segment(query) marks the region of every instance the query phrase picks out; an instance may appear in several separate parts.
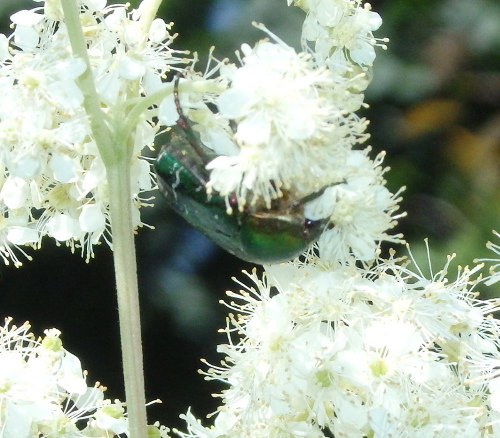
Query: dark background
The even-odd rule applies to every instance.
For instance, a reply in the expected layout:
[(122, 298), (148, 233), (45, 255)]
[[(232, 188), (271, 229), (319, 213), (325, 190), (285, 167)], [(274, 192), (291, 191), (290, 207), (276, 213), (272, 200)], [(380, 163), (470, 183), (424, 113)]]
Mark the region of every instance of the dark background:
[[(365, 98), (371, 107), (363, 114), (370, 119), (371, 144), (375, 152), (387, 150), (388, 185), (393, 192), (403, 185), (407, 187), (401, 209), (409, 215), (400, 221), (397, 231), (404, 233), (424, 272), (428, 271), (423, 238), (429, 237), (434, 272), (444, 266), (446, 254), (458, 253), (457, 264), (470, 264), (475, 257), (490, 256), (483, 244), (493, 237), (490, 230), (498, 228), (499, 199), (500, 91), (500, 4), (495, 0), (452, 0), (436, 2), (432, 0), (372, 1), (373, 9), (382, 14), (384, 25), (376, 35), (391, 38), (388, 52), (378, 51), (373, 81)], [(164, 425), (184, 428), (177, 416), (190, 406), (199, 418), (215, 410), (218, 402), (209, 395), (222, 389), (220, 384), (205, 381), (197, 371), (200, 357), (217, 364), (216, 344), (225, 340), (216, 330), (224, 326), (226, 309), (218, 303), (227, 289), (239, 289), (230, 277), (244, 278), (240, 270), (254, 267), (223, 252), (169, 211), (159, 195), (155, 207), (143, 210), (144, 222), (155, 226), (155, 230), (144, 228), (136, 235), (142, 308), (147, 399), (161, 398), (164, 404), (148, 407), (150, 422), (160, 420)], [(91, 386), (97, 380), (108, 387), (107, 397), (124, 399), (111, 251), (104, 244), (96, 249), (96, 257), (88, 265), (76, 254), (47, 240), (41, 251), (31, 252), (34, 260), (17, 269), (10, 266), (0, 268), (0, 315), (13, 317), (18, 325), (28, 319), (38, 335), (46, 328), (59, 327), (66, 348), (78, 356), (89, 373), (88, 381)], [(175, 22), (174, 32), (179, 32), (176, 48), (196, 50), (203, 61), (210, 46), (216, 45), (218, 58), (229, 57), (244, 42), (253, 43), (264, 36), (250, 25), (251, 20), (263, 22), (282, 39), (298, 48), (302, 12), (296, 8), (287, 8), (285, 0), (170, 0), (160, 14), (165, 20)], [(8, 33), (8, 17), (13, 11), (35, 4), (16, 0), (3, 0), (0, 4), (0, 23), (3, 32)]]

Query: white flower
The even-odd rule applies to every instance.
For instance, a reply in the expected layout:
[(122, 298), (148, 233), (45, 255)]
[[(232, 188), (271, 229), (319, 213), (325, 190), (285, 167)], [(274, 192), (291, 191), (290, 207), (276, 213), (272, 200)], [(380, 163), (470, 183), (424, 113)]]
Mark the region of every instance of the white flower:
[[(499, 259), (500, 253), (500, 245), (496, 244), (492, 242), (487, 242), (487, 248), (494, 252), (498, 256), (495, 258), (479, 259), (478, 262), (491, 262), (495, 263), (490, 267), (490, 274), (486, 277), (485, 277), (484, 281), (486, 285), (491, 285), (497, 283), (500, 279), (500, 273), (499, 269), (500, 265), (500, 257)], [(496, 237), (500, 237), (500, 233), (493, 231)]]
[[(259, 42), (254, 49), (243, 45), (242, 68), (225, 70), (229, 74), (224, 78), (232, 85), (216, 100), (221, 115), (236, 122), (236, 132), (234, 137), (240, 149), (239, 155), (221, 156), (207, 166), (211, 170), (210, 187), (225, 196), (235, 191), (242, 203), (255, 203), (261, 197), (268, 206), (271, 200), (280, 196), (282, 188), (295, 192), (300, 188), (310, 189), (310, 176), (304, 173), (304, 169), (317, 168), (318, 178), (331, 161), (323, 139), (332, 131), (336, 113), (325, 89), (330, 89), (333, 80), (326, 70), (315, 69), (308, 55), (298, 53), (281, 43)], [(311, 146), (316, 150), (311, 154)]]
[(489, 316), (499, 309), (497, 301), (480, 302), (471, 289), (477, 282), (473, 277), (481, 267), (460, 270), (454, 282), (446, 279), (451, 257), (443, 269), (428, 279), (418, 269), (413, 273), (403, 261), (393, 258), (380, 262), (368, 270), (353, 266), (327, 263), (320, 259), (310, 258), (304, 262), (269, 266), (262, 281), (255, 272), (249, 275), (253, 286), (244, 286), (240, 293), (229, 293), (231, 314), (227, 328), (228, 343), (218, 348), (225, 356), (221, 366), (212, 366), (207, 373), (208, 378), (225, 381), (229, 386), (221, 395), (223, 405), (212, 428), (204, 428), (188, 412), (189, 433), (184, 437), (249, 436), (273, 436), (279, 432), (295, 436), (395, 436), (406, 437), (451, 436), (459, 429), (468, 437), (486, 437), (489, 423), (498, 417), (489, 409), (491, 392), (491, 407), (497, 410), (499, 343), (496, 337), (500, 323)]
[(91, 422), (91, 427), (105, 431), (109, 431), (115, 434), (120, 434), (128, 432), (128, 419), (124, 417), (125, 411), (122, 403), (117, 402), (112, 404), (108, 400), (103, 402), (95, 414), (95, 420)]
[[(60, 0), (51, 0), (32, 10), (19, 11), (11, 17), (14, 29), (14, 39), (0, 38), (0, 94), (0, 171), (0, 205), (3, 215), (0, 225), (0, 254), (5, 261), (12, 259), (15, 265), (20, 265), (18, 245), (28, 245), (38, 248), (45, 235), (67, 244), (71, 248), (79, 248), (88, 261), (93, 255), (93, 246), (103, 240), (111, 243), (108, 209), (109, 203), (105, 166), (99, 152), (83, 105), (84, 97), (78, 81), (87, 70), (86, 62), (73, 56)], [(91, 73), (97, 89), (97, 98), (108, 125), (120, 132), (129, 129), (133, 135), (121, 139), (123, 150), (129, 140), (133, 147), (131, 186), (134, 226), (143, 226), (138, 209), (145, 205), (143, 193), (154, 187), (151, 163), (141, 158), (144, 147), (149, 148), (158, 129), (152, 120), (153, 114), (130, 121), (125, 120), (125, 108), (130, 109), (129, 98), (138, 100), (160, 89), (166, 72), (185, 61), (170, 46), (174, 37), (169, 33), (170, 25), (161, 20), (155, 20), (146, 39), (138, 29), (139, 11), (128, 12), (126, 4), (106, 6), (105, 0), (86, 0), (81, 2), (80, 19), (88, 49)], [(108, 148), (114, 148), (114, 138), (109, 138)], [(137, 90), (135, 95), (130, 94), (131, 89)]]
[(284, 130), (280, 135), (287, 136), (291, 141), (309, 139), (323, 127), (316, 120), (320, 121), (325, 112), (321, 107), (321, 101), (316, 98), (314, 85), (318, 86), (321, 80), (326, 81), (326, 77), (321, 78), (321, 73), (314, 77), (313, 72), (308, 70), (307, 60), (298, 55), (291, 48), (268, 42), (261, 42), (253, 50), (247, 45), (242, 46), (244, 66), (236, 70), (230, 78), (232, 87), (221, 94), (217, 102), (220, 112), (229, 119), (239, 122), (236, 135), (242, 144), (257, 145), (262, 143), (267, 144), (271, 139), (271, 130)]
[(329, 187), (321, 197), (306, 204), (304, 214), (311, 219), (329, 218), (330, 225), (321, 236), (318, 242), (322, 258), (326, 260), (348, 260), (353, 254), (357, 260), (368, 261), (376, 258), (380, 241), (398, 241), (402, 236), (391, 236), (387, 233), (395, 224), (400, 215), (394, 215), (400, 201), (398, 194), (394, 195), (387, 190), (383, 176), (384, 170), (380, 167), (384, 154), (379, 155), (373, 163), (363, 151), (351, 151), (344, 161), (338, 160), (336, 174), (342, 173), (344, 182)]
[(23, 49), (31, 50), (35, 48), (39, 41), (39, 36), (36, 27), (43, 19), (43, 15), (36, 13), (33, 11), (22, 10), (12, 15), (11, 18), (12, 22), (17, 25), (14, 34), (14, 38), (16, 45)]
[(37, 435), (38, 425), (50, 423), (53, 418), (62, 416), (65, 409), (63, 403), (71, 392), (84, 394), (87, 389), (79, 361), (72, 355), (64, 350), (60, 341), (58, 331), (48, 331), (47, 336), (43, 341), (35, 340), (34, 336), (29, 333), (29, 325), (25, 324), (18, 328), (11, 325), (9, 318), (0, 331), (0, 393), (0, 424), (2, 424), (2, 438), (16, 438), (23, 436)]
[[(389, 40), (374, 38), (373, 33), (381, 26), (382, 21), (379, 15), (372, 11), (369, 4), (362, 5), (361, 0), (306, 0), (295, 2), (308, 13), (303, 28), (303, 40), (315, 42), (314, 52), (318, 62), (323, 63), (333, 70), (343, 74), (349, 74), (352, 70), (352, 63), (357, 64), (366, 70), (371, 67), (375, 58), (375, 46), (385, 47), (385, 43)], [(364, 90), (367, 83), (359, 89)]]
[[(117, 400), (112, 403), (108, 400), (104, 400), (102, 387), (87, 387), (80, 361), (77, 357), (63, 348), (59, 330), (55, 329), (46, 330), (44, 339), (36, 339), (30, 331), (30, 325), (26, 323), (19, 327), (11, 325), (11, 319), (6, 319), (4, 326), (0, 328), (0, 437), (5, 438), (36, 437), (66, 437), (113, 436), (121, 434), (128, 434), (128, 421), (123, 403)], [(168, 437), (166, 429), (156, 424), (152, 430), (158, 430), (162, 437)]]

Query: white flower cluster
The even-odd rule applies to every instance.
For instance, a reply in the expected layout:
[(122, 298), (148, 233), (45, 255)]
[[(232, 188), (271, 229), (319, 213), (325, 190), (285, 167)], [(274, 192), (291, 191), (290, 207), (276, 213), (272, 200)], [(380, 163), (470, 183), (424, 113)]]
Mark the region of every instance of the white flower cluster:
[(373, 65), (376, 56), (374, 48), (378, 46), (385, 48), (386, 38), (378, 39), (374, 37), (372, 32), (377, 30), (383, 24), (380, 15), (370, 10), (371, 6), (367, 3), (363, 4), (361, 0), (288, 0), (289, 5), (294, 3), (308, 13), (304, 23), (302, 37), (306, 46), (308, 41), (315, 42), (314, 49), (315, 56), (318, 62), (327, 64), (331, 70), (347, 74), (351, 71), (353, 63), (361, 68)]
[[(300, 54), (270, 33), (263, 25), (255, 25), (271, 36), (271, 40), (258, 42), (253, 48), (243, 44), (238, 66), (221, 62), (201, 74), (175, 66), (186, 62), (171, 46), (170, 26), (160, 19), (154, 20), (145, 38), (140, 24), (141, 8), (128, 13), (124, 5), (106, 6), (105, 0), (80, 0), (80, 18), (91, 72), (83, 59), (73, 55), (60, 0), (50, 0), (41, 8), (21, 11), (11, 16), (15, 31), (10, 38), (0, 35), (0, 166), (0, 207), (3, 219), (0, 228), (0, 256), (7, 262), (21, 263), (12, 247), (26, 245), (39, 248), (43, 236), (49, 236), (72, 247), (79, 247), (88, 260), (93, 254), (91, 246), (103, 239), (111, 243), (106, 170), (91, 122), (98, 116), (88, 113), (87, 99), (81, 89), (81, 79), (91, 74), (95, 85), (94, 96), (109, 134), (109, 147), (119, 154), (132, 137), (131, 182), (135, 226), (142, 226), (138, 209), (146, 203), (141, 193), (154, 187), (150, 163), (139, 155), (152, 142), (159, 129), (152, 121), (156, 113), (161, 124), (174, 125), (179, 117), (174, 100), (163, 80), (170, 70), (182, 71), (180, 105), (204, 144), (219, 154), (207, 167), (211, 173), (207, 189), (238, 200), (239, 207), (257, 210), (271, 207), (274, 200), (284, 196), (294, 201), (329, 187), (305, 212), (308, 219), (330, 221), (320, 245), (323, 256), (333, 260), (345, 260), (353, 256), (365, 261), (375, 259), (380, 241), (390, 239), (386, 232), (394, 226), (398, 199), (386, 190), (381, 160), (371, 161), (365, 152), (352, 150), (367, 140), (366, 121), (355, 113), (363, 104), (363, 91), (369, 83), (375, 45), (383, 45), (371, 34), (380, 24), (380, 17), (358, 1), (340, 0), (297, 2), (308, 13), (302, 39), (315, 42), (315, 50), (305, 46)], [(142, 107), (142, 113), (131, 111), (140, 99), (156, 95)], [(365, 216), (361, 222), (354, 217), (362, 208)]]
[[(500, 322), (492, 318), (500, 309), (499, 300), (479, 301), (473, 287), (482, 281), (489, 284), (500, 279), (495, 271), (484, 281), (479, 278), (480, 265), (459, 270), (455, 281), (447, 279), (452, 256), (440, 272), (429, 276), (410, 270), (405, 259), (377, 259), (379, 241), (397, 239), (386, 234), (393, 225), (398, 199), (385, 188), (381, 155), (371, 160), (367, 150), (352, 149), (367, 139), (366, 122), (353, 113), (363, 105), (362, 92), (368, 83), (375, 45), (383, 46), (384, 40), (376, 40), (371, 33), (380, 26), (380, 17), (357, 0), (295, 0), (308, 13), (302, 39), (315, 42), (314, 48), (299, 54), (272, 35), (273, 41), (260, 42), (252, 49), (244, 44), (239, 66), (220, 65), (221, 84), (228, 88), (219, 95), (201, 96), (185, 87), (180, 103), (206, 145), (221, 154), (207, 166), (211, 171), (210, 188), (224, 194), (236, 193), (242, 203), (251, 204), (261, 197), (269, 203), (284, 192), (301, 195), (327, 186), (322, 196), (307, 203), (303, 212), (308, 219), (329, 218), (331, 225), (319, 239), (319, 256), (312, 251), (302, 260), (266, 266), (263, 280), (254, 272), (248, 275), (253, 283), (237, 293), (228, 292), (230, 312), (225, 330), (229, 342), (217, 349), (225, 356), (220, 365), (210, 365), (205, 378), (226, 382), (213, 426), (206, 427), (189, 412), (184, 416), (189, 431), (175, 433), (184, 438), (250, 437), (451, 438), (458, 436), (477, 438), (500, 437)], [(217, 105), (219, 112), (212, 115), (202, 100)]]
[[(128, 431), (128, 423), (122, 402), (104, 400), (102, 387), (87, 387), (85, 376), (78, 358), (63, 348), (59, 330), (54, 329), (46, 330), (44, 339), (37, 339), (30, 331), (30, 325), (26, 323), (19, 327), (11, 325), (11, 320), (7, 319), (3, 327), (0, 327), (0, 437), (5, 438), (56, 437), (81, 437), (100, 436), (113, 437)], [(160, 431), (158, 426), (149, 426)]]
[[(109, 242), (108, 194), (105, 168), (95, 142), (83, 104), (84, 96), (76, 80), (86, 73), (86, 63), (73, 55), (59, 0), (46, 1), (44, 8), (18, 11), (11, 18), (15, 30), (9, 38), (0, 35), (0, 240), (0, 255), (7, 264), (10, 258), (17, 266), (20, 262), (12, 246), (24, 245), (39, 247), (43, 236), (49, 236), (73, 248), (77, 245), (88, 258), (92, 256), (92, 246), (104, 238)], [(138, 27), (139, 11), (127, 12), (125, 4), (106, 7), (106, 1), (82, 0), (80, 18), (88, 49), (88, 55), (100, 105), (112, 133), (128, 130), (134, 132), (131, 190), (135, 208), (134, 226), (142, 226), (138, 209), (144, 203), (140, 193), (153, 189), (153, 182), (150, 164), (139, 156), (142, 149), (153, 142), (156, 130), (149, 121), (142, 121), (134, 126), (126, 126), (127, 98), (150, 94), (160, 89), (162, 76), (175, 64), (182, 62), (168, 46), (173, 40), (167, 24), (160, 19), (154, 20), (145, 43)], [(136, 86), (136, 94), (131, 93)]]
[(226, 330), (229, 343), (218, 348), (225, 356), (221, 366), (210, 368), (206, 378), (225, 381), (231, 386), (220, 394), (224, 404), (218, 411), (213, 428), (204, 428), (190, 413), (185, 417), (190, 429), (182, 437), (327, 437), (372, 438), (500, 437), (500, 378), (498, 374), (500, 322), (490, 317), (500, 309), (498, 300), (480, 301), (472, 290), (479, 267), (460, 270), (455, 281), (447, 281), (450, 258), (445, 267), (431, 278), (412, 272), (398, 260), (391, 259), (370, 270), (349, 266), (334, 267), (313, 259), (303, 264), (291, 263), (267, 267), (265, 279), (260, 281), (255, 273), (249, 275), (254, 285), (237, 293), (228, 293), (231, 299), (229, 307), (237, 313), (230, 316)]
[[(199, 132), (201, 141), (219, 155), (206, 166), (211, 171), (208, 189), (238, 200), (239, 208), (252, 212), (271, 207), (274, 200), (283, 196), (297, 200), (328, 187), (322, 195), (305, 207), (305, 216), (311, 220), (327, 219), (329, 224), (318, 244), (323, 258), (344, 261), (352, 257), (365, 261), (374, 260), (381, 240), (398, 240), (401, 236), (389, 237), (387, 233), (395, 224), (398, 198), (386, 189), (380, 155), (374, 162), (368, 156), (369, 148), (363, 151), (353, 149), (369, 139), (366, 129), (368, 122), (355, 113), (363, 104), (363, 91), (369, 83), (375, 45), (381, 45), (371, 34), (381, 23), (379, 15), (369, 10), (369, 6), (361, 7), (359, 1), (341, 0), (320, 1), (298, 2), (308, 13), (303, 38), (316, 41), (322, 52), (308, 50), (298, 53), (258, 23), (254, 25), (269, 34), (272, 40), (262, 40), (252, 48), (244, 43), (239, 57), (240, 66), (220, 63), (212, 70), (219, 71), (218, 84), (226, 89), (219, 93), (200, 93), (195, 86), (200, 77), (192, 75), (181, 82), (180, 104), (185, 116), (195, 123), (194, 130)], [(165, 124), (173, 124), (179, 118), (171, 95), (159, 109), (159, 119)], [(211, 112), (206, 103), (217, 106), (217, 112)], [(322, 40), (332, 42), (333, 46), (325, 48)], [(342, 55), (342, 69), (337, 65)]]

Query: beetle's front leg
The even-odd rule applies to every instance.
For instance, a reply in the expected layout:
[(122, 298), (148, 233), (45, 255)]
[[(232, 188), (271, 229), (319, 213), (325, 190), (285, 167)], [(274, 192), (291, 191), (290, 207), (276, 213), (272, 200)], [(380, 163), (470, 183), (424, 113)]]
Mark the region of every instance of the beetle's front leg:
[(190, 123), (183, 111), (180, 103), (179, 94), (179, 84), (181, 76), (179, 72), (175, 77), (174, 82), (174, 86), (173, 93), (174, 101), (179, 117), (176, 122), (178, 127), (185, 133), (186, 140), (196, 153), (201, 160), (205, 166), (214, 158), (209, 156), (207, 152), (203, 147), (192, 128)]

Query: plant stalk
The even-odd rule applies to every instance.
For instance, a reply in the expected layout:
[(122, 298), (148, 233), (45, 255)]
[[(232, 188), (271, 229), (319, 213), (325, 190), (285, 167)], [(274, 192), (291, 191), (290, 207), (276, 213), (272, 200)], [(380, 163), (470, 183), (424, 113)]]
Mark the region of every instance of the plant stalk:
[(130, 188), (130, 163), (128, 159), (124, 159), (114, 165), (107, 167), (107, 176), (109, 187), (110, 208), (109, 209), (112, 229), (114, 262), (117, 291), (121, 344), (127, 408), (129, 423), (130, 438), (142, 438), (147, 436), (146, 428), (147, 424), (141, 333), (139, 300), (138, 293), (137, 268), (132, 217), (132, 208)]
[(108, 185), (109, 205), (119, 317), (124, 379), (127, 409), (129, 421), (129, 438), (147, 438), (147, 424), (141, 334), (136, 255), (135, 251), (132, 200), (130, 185), (131, 159), (129, 146), (133, 140), (133, 134), (119, 143), (117, 141), (118, 126), (113, 129), (106, 123), (97, 94), (88, 57), (86, 44), (80, 21), (78, 5), (75, 0), (64, 0), (62, 4), (73, 53), (83, 59), (87, 65), (87, 69), (80, 79), (79, 84), (85, 97), (84, 103), (94, 138), (106, 168)]

